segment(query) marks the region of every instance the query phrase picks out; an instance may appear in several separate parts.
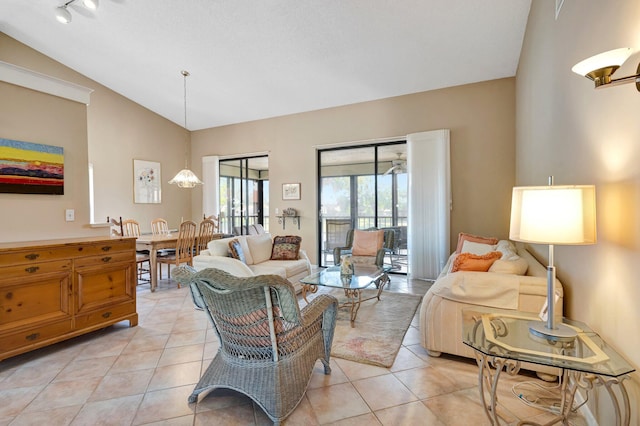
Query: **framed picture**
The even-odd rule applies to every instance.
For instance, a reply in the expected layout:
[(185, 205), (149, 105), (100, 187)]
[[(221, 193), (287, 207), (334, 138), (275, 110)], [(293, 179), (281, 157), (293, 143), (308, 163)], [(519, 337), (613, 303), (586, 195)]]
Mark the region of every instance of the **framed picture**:
[(287, 183), (282, 185), (282, 200), (301, 200), (301, 183)]
[(133, 178), (134, 196), (134, 203), (152, 203), (156, 204), (161, 203), (161, 166), (159, 162), (148, 161), (144, 160), (133, 160), (134, 168)]
[(62, 147), (41, 144), (7, 139), (0, 139), (0, 193), (41, 194), (64, 195), (64, 153)]

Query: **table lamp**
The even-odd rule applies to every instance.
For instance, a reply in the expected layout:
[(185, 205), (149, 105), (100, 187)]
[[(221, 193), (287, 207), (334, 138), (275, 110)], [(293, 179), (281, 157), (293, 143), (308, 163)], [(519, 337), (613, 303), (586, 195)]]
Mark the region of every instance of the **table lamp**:
[(555, 286), (556, 270), (554, 264), (554, 245), (584, 245), (596, 243), (595, 185), (587, 185), (555, 186), (550, 176), (548, 186), (513, 187), (510, 227), (510, 240), (540, 244), (548, 244), (549, 250), (547, 273), (547, 298), (548, 310), (547, 321), (532, 321), (529, 325), (530, 332), (535, 336), (555, 341), (570, 341), (578, 334), (573, 329), (563, 324), (556, 324), (554, 316)]

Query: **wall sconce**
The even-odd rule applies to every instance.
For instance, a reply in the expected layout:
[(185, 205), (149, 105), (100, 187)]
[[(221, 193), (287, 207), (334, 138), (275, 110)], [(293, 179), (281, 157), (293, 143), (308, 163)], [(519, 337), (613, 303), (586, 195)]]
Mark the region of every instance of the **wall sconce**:
[[(78, 0), (69, 0), (63, 5), (56, 8), (55, 13), (56, 18), (60, 23), (67, 24), (72, 21), (72, 16), (68, 9), (68, 5), (69, 6)], [(94, 11), (98, 9), (99, 4), (99, 0), (83, 0), (82, 3), (86, 8)]]
[(582, 61), (572, 67), (572, 71), (579, 75), (584, 76), (594, 81), (596, 88), (611, 86), (635, 82), (637, 91), (640, 91), (640, 64), (639, 64), (635, 75), (614, 79), (611, 78), (612, 74), (636, 51), (630, 48), (619, 48), (596, 55)]

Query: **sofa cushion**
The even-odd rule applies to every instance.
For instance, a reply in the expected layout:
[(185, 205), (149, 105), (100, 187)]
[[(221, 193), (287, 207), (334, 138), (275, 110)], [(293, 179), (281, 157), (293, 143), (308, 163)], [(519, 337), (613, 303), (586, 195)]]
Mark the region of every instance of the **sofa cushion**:
[(486, 244), (465, 240), (462, 247), (461, 253), (470, 253), (478, 255), (483, 255), (496, 250), (497, 245)]
[(254, 235), (246, 238), (247, 244), (252, 256), (253, 260), (253, 264), (257, 264), (261, 263), (270, 259), (272, 250), (272, 244), (271, 235), (267, 233), (263, 233), (265, 234)]
[(230, 253), (233, 258), (238, 260), (246, 264), (246, 258), (241, 244), (238, 239), (232, 239), (228, 244)]
[(470, 253), (461, 253), (457, 255), (453, 263), (453, 266), (451, 272), (464, 271), (470, 271), (487, 272), (491, 265), (502, 256), (501, 252), (494, 251), (483, 255), (477, 255)]
[(228, 243), (237, 238), (235, 237), (229, 237), (231, 238), (216, 239), (212, 240), (207, 244), (207, 248), (209, 252), (209, 255), (214, 256), (218, 256), (229, 257), (229, 248)]
[(250, 268), (255, 275), (267, 275), (271, 274), (280, 276), (287, 279), (296, 275), (304, 273), (309, 273), (308, 264), (306, 260), (270, 260), (262, 263), (251, 265)]
[(526, 274), (528, 267), (528, 262), (524, 259), (518, 256), (512, 260), (505, 260), (503, 254), (503, 258), (496, 260), (489, 268), (488, 272), (503, 273), (507, 274), (524, 275)]
[(298, 259), (298, 255), (302, 238), (298, 236), (276, 236), (274, 239), (270, 259), (273, 260), (294, 260)]
[(359, 230), (354, 230), (353, 238), (352, 253), (355, 256), (376, 256), (378, 251), (383, 247), (384, 241), (384, 231), (382, 230), (369, 231)]
[(470, 241), (484, 244), (495, 245), (499, 242), (497, 238), (489, 237), (484, 237), (470, 234), (461, 232), (458, 237), (458, 242), (456, 250), (456, 253), (461, 253), (463, 245), (465, 241)]

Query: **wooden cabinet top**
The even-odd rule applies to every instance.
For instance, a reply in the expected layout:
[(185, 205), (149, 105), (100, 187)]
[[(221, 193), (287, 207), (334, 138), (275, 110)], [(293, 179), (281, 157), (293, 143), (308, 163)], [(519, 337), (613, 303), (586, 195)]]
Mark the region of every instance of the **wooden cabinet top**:
[(45, 247), (49, 248), (60, 247), (65, 247), (77, 245), (91, 244), (112, 243), (122, 241), (131, 240), (133, 245), (135, 242), (135, 237), (83, 237), (45, 240), (33, 241), (11, 242), (0, 243), (0, 253), (18, 250), (28, 248)]

